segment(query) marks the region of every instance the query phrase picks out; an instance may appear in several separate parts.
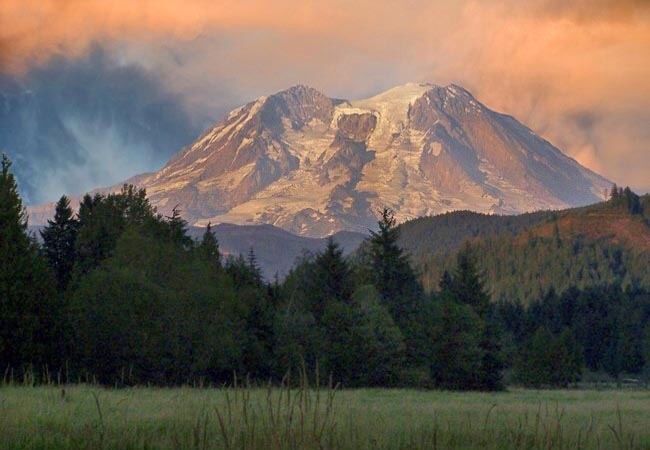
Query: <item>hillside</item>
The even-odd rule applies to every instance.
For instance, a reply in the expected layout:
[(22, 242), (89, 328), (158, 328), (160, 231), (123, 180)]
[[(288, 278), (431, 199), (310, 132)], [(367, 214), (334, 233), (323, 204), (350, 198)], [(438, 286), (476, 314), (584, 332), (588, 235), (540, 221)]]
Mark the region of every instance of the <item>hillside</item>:
[[(277, 276), (281, 279), (285, 277), (296, 262), (305, 252), (314, 253), (325, 249), (327, 238), (311, 238), (295, 235), (271, 225), (251, 225), (247, 226), (228, 224), (220, 224), (213, 227), (222, 252), (225, 257), (242, 255), (246, 257), (251, 249), (253, 249), (263, 276), (266, 280), (271, 281)], [(339, 232), (332, 236), (335, 242), (340, 245), (346, 254), (357, 248), (366, 237), (364, 234), (352, 232)], [(197, 239), (201, 237), (205, 229), (198, 227), (191, 227), (188, 231), (191, 236)]]
[(474, 251), (494, 299), (520, 300), (525, 303), (545, 292), (552, 286), (560, 292), (572, 284), (580, 288), (607, 283), (619, 283), (625, 286), (650, 287), (650, 196), (637, 197), (638, 206), (632, 212), (624, 200), (604, 202), (585, 207), (559, 211), (549, 211), (510, 217), (488, 216), (474, 213), (460, 212), (407, 222), (401, 226), (401, 244), (411, 255), (422, 276), (425, 287), (429, 290), (435, 290), (444, 270), (452, 270), (457, 250), (466, 242)]

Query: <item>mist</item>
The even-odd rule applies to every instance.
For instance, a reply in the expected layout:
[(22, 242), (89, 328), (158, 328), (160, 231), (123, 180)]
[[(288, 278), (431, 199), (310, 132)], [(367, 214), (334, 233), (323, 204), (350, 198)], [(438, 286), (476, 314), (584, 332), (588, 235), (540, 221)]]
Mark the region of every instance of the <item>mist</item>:
[(114, 184), (136, 174), (153, 170), (162, 166), (172, 154), (193, 141), (200, 133), (203, 125), (200, 116), (190, 114), (180, 96), (170, 92), (161, 84), (161, 80), (135, 64), (123, 64), (114, 60), (101, 47), (96, 47), (82, 58), (57, 57), (45, 65), (36, 67), (21, 76), (4, 76), (0, 78), (0, 148), (12, 158), (22, 197), (28, 205), (56, 199), (63, 194), (78, 194), (97, 187)]

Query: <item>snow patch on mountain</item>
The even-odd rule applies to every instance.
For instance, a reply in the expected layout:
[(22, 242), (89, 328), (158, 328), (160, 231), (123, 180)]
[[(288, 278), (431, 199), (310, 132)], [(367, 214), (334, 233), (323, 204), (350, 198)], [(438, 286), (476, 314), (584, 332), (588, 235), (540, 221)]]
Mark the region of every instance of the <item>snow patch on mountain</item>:
[(159, 172), (138, 178), (138, 184), (146, 188), (151, 202), (166, 215), (176, 205), (192, 225), (204, 226), (208, 223), (270, 224), (301, 235), (321, 237), (343, 230), (364, 232), (375, 225), (376, 215), (383, 206), (394, 209), (399, 220), (464, 209), (487, 213), (511, 214), (541, 209), (555, 209), (592, 203), (604, 198), (611, 183), (582, 166), (513, 118), (490, 110), (460, 86), (410, 83), (362, 100), (335, 100), (307, 86), (298, 86), (253, 101), (231, 112), (193, 144), (182, 150)]

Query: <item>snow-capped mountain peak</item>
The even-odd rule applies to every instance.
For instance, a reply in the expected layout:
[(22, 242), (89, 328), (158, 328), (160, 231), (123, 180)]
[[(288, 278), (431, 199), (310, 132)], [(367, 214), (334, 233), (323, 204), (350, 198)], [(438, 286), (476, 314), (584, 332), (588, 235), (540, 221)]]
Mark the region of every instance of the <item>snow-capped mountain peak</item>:
[(190, 146), (181, 151), (159, 172), (139, 179), (139, 184), (146, 188), (151, 201), (163, 213), (178, 205), (191, 224), (228, 222), (238, 224), (273, 224), (298, 234), (319, 237), (343, 230), (365, 231), (374, 225), (377, 211), (384, 207), (394, 208), (399, 220), (462, 209), (494, 213), (513, 213), (586, 204), (602, 199), (610, 185), (608, 181), (580, 165), (511, 117), (489, 110), (461, 86), (408, 83), (362, 100), (340, 100), (329, 98), (315, 89), (301, 85), (255, 100), (231, 112)]

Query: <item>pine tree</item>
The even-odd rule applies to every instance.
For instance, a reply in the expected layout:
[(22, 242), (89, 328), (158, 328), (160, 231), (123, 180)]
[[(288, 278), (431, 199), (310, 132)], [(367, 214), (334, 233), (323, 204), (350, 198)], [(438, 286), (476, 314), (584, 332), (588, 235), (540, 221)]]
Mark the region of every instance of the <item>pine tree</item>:
[(456, 300), (461, 303), (467, 304), (472, 307), (479, 316), (484, 319), (490, 312), (492, 308), (489, 294), (486, 290), (481, 276), (475, 262), (475, 257), (470, 246), (466, 245), (457, 255), (457, 261), (452, 284), (452, 290)]
[(10, 172), (11, 162), (7, 156), (3, 154), (0, 178), (0, 366), (18, 369), (22, 366), (32, 363), (37, 364), (48, 362), (54, 366), (56, 362), (54, 351), (58, 343), (58, 336), (54, 321), (59, 318), (60, 309), (53, 291), (53, 281), (49, 273), (45, 262), (38, 253), (36, 244), (27, 234), (27, 220), (14, 175)]
[(221, 261), (221, 255), (219, 247), (219, 243), (209, 222), (200, 243), (198, 249), (202, 257), (211, 264), (217, 272), (222, 268)]
[(480, 338), (481, 322), (479, 317), (468, 305), (460, 304), (452, 300), (443, 298), (439, 304), (439, 309), (432, 332), (432, 338), (430, 344), (432, 354), (430, 363), (432, 380), (436, 387), (446, 389), (460, 390), (477, 389), (479, 385), (478, 381), (483, 353), (479, 344)]
[(352, 329), (352, 342), (349, 351), (354, 356), (351, 369), (349, 373), (353, 385), (362, 386), (379, 386), (383, 387), (394, 386), (400, 382), (405, 360), (405, 348), (403, 336), (401, 332), (394, 322), (385, 306), (381, 305), (379, 296), (374, 287), (370, 285), (363, 285), (356, 289), (352, 298), (354, 311), (356, 320)]
[(251, 246), (247, 255), (246, 261), (248, 266), (251, 270), (255, 271), (259, 270), (258, 262), (257, 261), (257, 257), (254, 251), (254, 248)]
[(443, 273), (439, 282), (439, 289), (442, 295), (446, 295), (446, 294), (451, 292), (453, 288), (453, 281), (451, 275), (447, 269)]
[(503, 366), (500, 344), (499, 330), (492, 317), (493, 309), (489, 293), (485, 289), (482, 277), (479, 273), (471, 247), (467, 245), (457, 254), (457, 264), (452, 281), (452, 293), (455, 301), (470, 306), (481, 320), (481, 330), (479, 342), (479, 346), (482, 352), (482, 356), (477, 374), (475, 388), (483, 390), (499, 390), (503, 388), (501, 371)]
[[(3, 245), (1, 256), (8, 256), (10, 251), (23, 250), (28, 246), (29, 240), (26, 233), (27, 227), (27, 217), (19, 195), (16, 181), (14, 176), (9, 170), (11, 166), (11, 162), (6, 154), (3, 154), (2, 161), (2, 174), (0, 180), (0, 234)], [(8, 264), (11, 260), (3, 257), (0, 264)]]
[(394, 215), (391, 210), (384, 208), (378, 223), (379, 231), (371, 231), (370, 246), (370, 281), (374, 285), (397, 324), (403, 326), (417, 310), (417, 304), (421, 296), (421, 288), (411, 267), (407, 256), (398, 245), (399, 233)]
[(254, 283), (260, 285), (262, 282), (262, 273), (257, 260), (257, 257), (252, 246), (251, 246), (248, 253), (246, 262)]
[(73, 279), (76, 280), (98, 266), (102, 260), (106, 259), (110, 255), (123, 228), (122, 219), (114, 212), (109, 210), (106, 197), (100, 194), (93, 196), (86, 194), (81, 201), (78, 214), (78, 231), (75, 245), (76, 259), (73, 271)]
[(167, 217), (167, 223), (169, 228), (170, 234), (172, 241), (177, 243), (185, 248), (189, 248), (192, 244), (192, 240), (187, 234), (187, 223), (182, 217), (180, 211), (177, 206), (172, 209), (172, 215)]
[(54, 220), (48, 220), (48, 224), (40, 233), (43, 240), (43, 251), (55, 275), (59, 291), (64, 291), (67, 287), (72, 275), (72, 271), (75, 259), (75, 245), (78, 228), (78, 222), (73, 216), (73, 212), (70, 206), (70, 201), (66, 196), (62, 196), (56, 205)]
[(515, 364), (515, 378), (524, 385), (537, 387), (542, 386), (565, 387), (569, 384), (579, 380), (583, 364), (582, 350), (576, 341), (571, 331), (566, 329), (557, 335), (552, 333), (545, 327), (539, 327), (524, 346)]
[(331, 237), (328, 238), (325, 250), (319, 253), (315, 259), (312, 273), (313, 283), (310, 283), (310, 287), (308, 291), (312, 311), (317, 319), (321, 316), (328, 303), (334, 301), (349, 304), (354, 288), (354, 283), (351, 270), (343, 257), (343, 251)]

